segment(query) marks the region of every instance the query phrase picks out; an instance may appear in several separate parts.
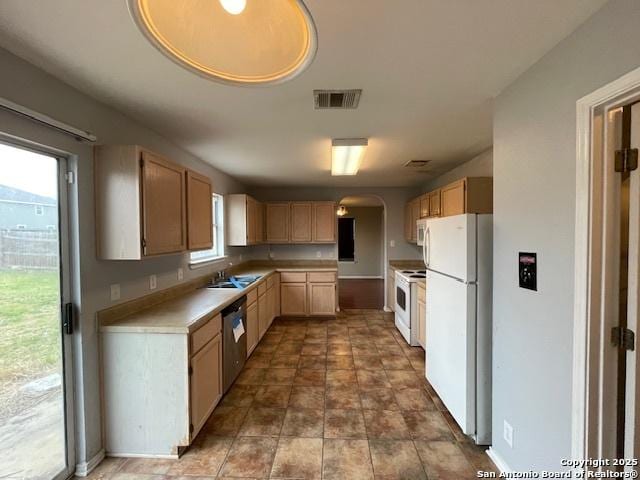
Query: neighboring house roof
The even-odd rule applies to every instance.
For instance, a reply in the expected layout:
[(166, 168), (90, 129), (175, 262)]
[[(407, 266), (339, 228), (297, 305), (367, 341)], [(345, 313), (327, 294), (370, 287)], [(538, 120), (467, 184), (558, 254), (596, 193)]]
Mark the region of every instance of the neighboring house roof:
[(0, 201), (4, 201), (50, 205), (56, 205), (57, 201), (56, 199), (31, 193), (29, 192), (0, 184)]

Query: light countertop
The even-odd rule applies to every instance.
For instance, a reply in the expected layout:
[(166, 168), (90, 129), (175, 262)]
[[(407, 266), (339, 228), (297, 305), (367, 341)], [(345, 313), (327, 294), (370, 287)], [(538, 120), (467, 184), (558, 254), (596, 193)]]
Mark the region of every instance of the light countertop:
[(200, 288), (155, 305), (112, 322), (103, 322), (100, 326), (100, 332), (139, 333), (159, 333), (188, 334), (196, 329), (213, 316), (257, 286), (266, 281), (266, 277), (272, 273), (286, 271), (337, 271), (337, 265), (315, 263), (306, 265), (299, 263), (285, 264), (275, 264), (267, 266), (257, 265), (235, 268), (232, 275), (258, 275), (262, 277), (245, 289), (220, 289)]

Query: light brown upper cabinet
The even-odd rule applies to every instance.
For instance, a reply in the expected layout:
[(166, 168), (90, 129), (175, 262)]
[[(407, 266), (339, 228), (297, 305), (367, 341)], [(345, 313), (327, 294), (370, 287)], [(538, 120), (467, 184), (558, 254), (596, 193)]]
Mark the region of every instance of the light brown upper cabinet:
[(404, 224), (405, 230), (404, 228), (405, 239), (407, 242), (411, 242), (412, 234), (411, 220), (412, 218), (412, 205), (410, 201), (405, 204), (404, 219)]
[(290, 206), (290, 223), (291, 227), (290, 234), (290, 241), (293, 243), (308, 243), (312, 241), (312, 214), (313, 208), (311, 202), (293, 202)]
[(468, 213), (487, 214), (493, 212), (493, 193), (492, 189), (493, 181), (492, 177), (467, 177), (441, 188), (441, 206), (442, 216), (447, 216)]
[(289, 228), (290, 208), (289, 203), (268, 203), (265, 208), (266, 220), (266, 239), (267, 243), (289, 243)]
[(419, 197), (411, 201), (411, 229), (410, 238), (412, 243), (417, 243), (417, 222), (420, 218), (420, 197)]
[(425, 195), (428, 197), (428, 217), (437, 217), (441, 215), (441, 193), (440, 188), (436, 190), (431, 192)]
[(307, 202), (283, 202), (267, 203), (265, 208), (266, 226), (266, 243), (292, 243), (296, 244), (313, 243), (336, 243), (336, 215), (334, 202), (323, 202), (309, 201)]
[(189, 250), (207, 249), (212, 248), (213, 244), (212, 209), (212, 187), (209, 178), (191, 171), (186, 171), (187, 191), (187, 246)]
[(226, 217), (227, 227), (228, 245), (233, 246), (244, 246), (262, 243), (264, 235), (263, 216), (263, 205), (248, 195), (244, 194), (232, 194), (225, 197), (227, 215)]
[(138, 260), (148, 256), (183, 252), (187, 247), (187, 194), (186, 169), (138, 146), (97, 146), (94, 151), (94, 168), (97, 252), (98, 258), (109, 260)]
[(336, 243), (336, 204), (332, 202), (313, 202), (313, 243)]
[(420, 218), (425, 218), (429, 216), (430, 208), (430, 194), (425, 194), (420, 197)]

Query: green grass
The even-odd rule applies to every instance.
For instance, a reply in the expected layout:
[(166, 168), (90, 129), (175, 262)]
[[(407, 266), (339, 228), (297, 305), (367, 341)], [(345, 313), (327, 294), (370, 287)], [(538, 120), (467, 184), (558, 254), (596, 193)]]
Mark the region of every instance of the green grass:
[(61, 357), (61, 342), (60, 319), (59, 280), (57, 272), (0, 271), (0, 381), (10, 381), (52, 371), (60, 367)]

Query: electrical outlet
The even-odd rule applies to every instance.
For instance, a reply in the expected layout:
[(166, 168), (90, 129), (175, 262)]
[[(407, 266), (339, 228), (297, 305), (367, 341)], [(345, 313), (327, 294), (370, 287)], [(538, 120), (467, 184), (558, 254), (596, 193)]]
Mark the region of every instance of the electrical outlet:
[(275, 257), (275, 253), (273, 252), (269, 252), (268, 256), (269, 256), (270, 259), (274, 259)]
[(242, 261), (243, 259), (243, 254), (240, 254), (239, 257), (239, 261)]
[(177, 273), (177, 275), (178, 281), (182, 281), (184, 278), (184, 272), (183, 268), (178, 268)]
[(316, 253), (316, 257), (318, 258), (322, 258), (322, 253), (321, 251), (317, 251)]
[(155, 275), (150, 275), (149, 280), (149, 284), (150, 290), (153, 290), (157, 288), (157, 276)]
[(505, 420), (504, 419), (503, 428), (503, 437), (506, 443), (512, 448), (513, 448), (513, 427)]
[(120, 284), (114, 284), (110, 286), (110, 293), (111, 301), (116, 301), (120, 299), (121, 295), (120, 288)]
[(394, 248), (396, 244), (395, 240), (390, 240), (389, 245), (392, 248)]

